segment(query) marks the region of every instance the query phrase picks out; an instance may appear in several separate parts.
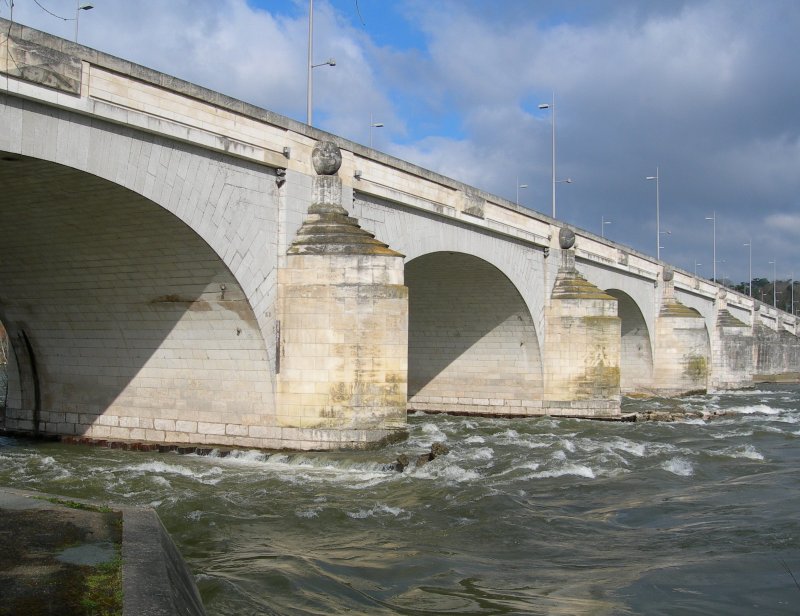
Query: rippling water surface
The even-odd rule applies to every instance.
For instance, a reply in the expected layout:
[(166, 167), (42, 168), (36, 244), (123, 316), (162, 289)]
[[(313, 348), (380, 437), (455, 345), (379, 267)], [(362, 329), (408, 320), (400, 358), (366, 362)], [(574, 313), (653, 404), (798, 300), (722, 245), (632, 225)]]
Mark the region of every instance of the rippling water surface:
[[(408, 441), (377, 452), (333, 454), (269, 454), (241, 451), (225, 458), (153, 454), (0, 439), (0, 485), (156, 508), (195, 574), (209, 615), (286, 614), (800, 614), (800, 386), (774, 386), (746, 392), (671, 400), (627, 401), (624, 411), (684, 408), (727, 412), (722, 418), (671, 423), (617, 423), (546, 418), (518, 420), (412, 415)], [(436, 441), (445, 441), (452, 451), (425, 466), (400, 473), (385, 469), (401, 452), (416, 458)]]

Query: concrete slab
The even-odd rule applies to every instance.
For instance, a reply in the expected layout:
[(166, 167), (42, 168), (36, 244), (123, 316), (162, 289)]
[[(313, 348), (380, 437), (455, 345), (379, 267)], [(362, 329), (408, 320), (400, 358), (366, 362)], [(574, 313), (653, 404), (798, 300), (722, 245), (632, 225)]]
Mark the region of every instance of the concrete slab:
[(110, 506), (85, 500), (0, 487), (0, 594), (0, 616), (22, 614), (57, 615), (100, 610), (104, 613), (130, 615), (205, 615), (204, 609), (192, 576), (176, 547), (154, 511)]

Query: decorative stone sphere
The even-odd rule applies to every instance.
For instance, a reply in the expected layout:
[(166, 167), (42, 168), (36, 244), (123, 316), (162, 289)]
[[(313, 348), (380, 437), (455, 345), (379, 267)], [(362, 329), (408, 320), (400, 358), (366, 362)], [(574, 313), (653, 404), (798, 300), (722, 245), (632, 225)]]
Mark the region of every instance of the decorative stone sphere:
[(570, 229), (566, 227), (562, 227), (559, 232), (559, 242), (561, 249), (569, 249), (574, 246), (576, 237), (574, 232)]
[(317, 143), (312, 152), (312, 163), (317, 174), (322, 175), (335, 175), (338, 171), (342, 162), (342, 157), (340, 148), (333, 141), (321, 141)]
[(663, 274), (662, 276), (664, 281), (667, 282), (673, 280), (674, 276), (674, 271), (673, 269), (669, 267), (665, 267), (663, 270)]
[(757, 301), (754, 301), (754, 311), (758, 312), (761, 308), (761, 302)]

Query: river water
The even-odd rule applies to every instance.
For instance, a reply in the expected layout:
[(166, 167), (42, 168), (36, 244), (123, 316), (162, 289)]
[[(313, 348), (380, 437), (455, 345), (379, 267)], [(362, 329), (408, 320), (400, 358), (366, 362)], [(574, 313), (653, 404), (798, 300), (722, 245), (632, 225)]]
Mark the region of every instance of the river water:
[[(300, 614), (798, 614), (800, 606), (800, 386), (779, 385), (737, 393), (668, 400), (626, 401), (622, 411), (691, 409), (726, 412), (724, 416), (704, 421), (619, 423), (547, 418), (511, 420), (430, 415), (411, 415), (409, 440), (379, 451), (333, 454), (235, 452), (227, 457), (142, 453), (1, 438), (0, 443), (0, 485), (155, 508), (194, 572), (209, 615)], [(402, 452), (416, 457), (437, 441), (444, 441), (452, 451), (422, 467), (396, 472), (385, 467)]]

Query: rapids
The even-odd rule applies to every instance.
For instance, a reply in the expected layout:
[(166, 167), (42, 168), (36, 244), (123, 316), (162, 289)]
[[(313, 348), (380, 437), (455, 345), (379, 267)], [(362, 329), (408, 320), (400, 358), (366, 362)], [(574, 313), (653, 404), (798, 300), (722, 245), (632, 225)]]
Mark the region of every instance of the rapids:
[[(335, 454), (234, 452), (226, 457), (143, 453), (0, 438), (0, 485), (155, 508), (194, 572), (209, 615), (310, 614), (800, 614), (800, 386), (779, 385), (740, 392), (664, 400), (626, 400), (623, 411), (688, 409), (723, 412), (715, 419), (667, 423), (623, 423), (545, 418), (512, 420), (428, 415), (409, 416), (410, 439), (379, 451)], [(444, 441), (452, 451), (422, 467), (396, 472), (387, 467), (401, 452), (413, 459), (437, 441)]]

